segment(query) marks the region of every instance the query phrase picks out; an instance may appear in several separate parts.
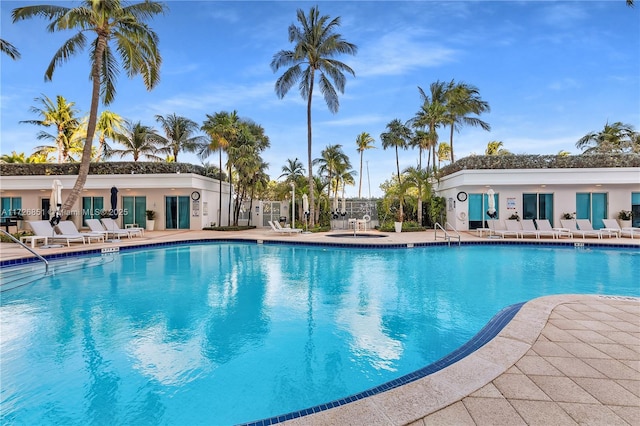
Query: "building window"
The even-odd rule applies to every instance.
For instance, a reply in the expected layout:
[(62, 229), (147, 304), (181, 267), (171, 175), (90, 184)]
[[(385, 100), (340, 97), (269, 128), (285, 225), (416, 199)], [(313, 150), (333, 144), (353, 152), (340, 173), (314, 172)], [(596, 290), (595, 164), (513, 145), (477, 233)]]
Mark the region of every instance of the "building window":
[(548, 219), (553, 227), (553, 194), (539, 194), (541, 193), (529, 194), (525, 193), (523, 196), (523, 219)]
[(631, 192), (631, 200), (632, 222), (632, 227), (640, 227), (640, 192)]
[(83, 221), (82, 226), (87, 228), (86, 219), (100, 219), (100, 213), (104, 208), (104, 204), (103, 197), (82, 197), (83, 215)]
[(21, 197), (1, 197), (1, 219), (2, 223), (7, 223), (8, 218), (12, 217), (21, 216), (22, 202)]
[(125, 226), (131, 224), (136, 224), (141, 227), (146, 227), (146, 196), (123, 196), (122, 199), (123, 212), (122, 210), (123, 223)]
[(165, 199), (165, 229), (190, 229), (190, 196), (167, 196)]
[(576, 219), (586, 219), (590, 220), (594, 229), (600, 229), (604, 227), (603, 219), (607, 218), (608, 202), (607, 193), (576, 193)]
[[(485, 193), (468, 193), (469, 209), (469, 229), (486, 228), (486, 221), (492, 219), (487, 215), (488, 205), (488, 195)], [(494, 195), (495, 200), (496, 216), (494, 219), (499, 219), (499, 193)]]

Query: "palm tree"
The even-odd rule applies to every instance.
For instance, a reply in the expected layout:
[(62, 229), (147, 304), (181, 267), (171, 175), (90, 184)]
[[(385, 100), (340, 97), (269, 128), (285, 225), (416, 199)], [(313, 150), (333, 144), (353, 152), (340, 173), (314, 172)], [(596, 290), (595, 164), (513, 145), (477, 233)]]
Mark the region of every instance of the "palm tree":
[(469, 125), (475, 127), (480, 126), (483, 130), (490, 131), (490, 125), (476, 117), (468, 114), (480, 115), (484, 112), (490, 112), (489, 104), (481, 99), (478, 88), (472, 85), (462, 82), (455, 84), (453, 80), (448, 84), (445, 93), (447, 111), (447, 123), (450, 127), (450, 138), (451, 162), (454, 163), (454, 157), (453, 138), (454, 130), (459, 130), (460, 126), (465, 125)]
[(374, 147), (375, 140), (368, 132), (363, 132), (357, 136), (356, 140), (357, 150), (360, 154), (359, 185), (358, 194), (358, 198), (361, 198), (362, 180), (363, 158), (363, 154), (365, 150), (376, 148)]
[(165, 145), (165, 150), (171, 154), (174, 162), (178, 162), (178, 153), (181, 151), (196, 152), (205, 140), (205, 136), (193, 136), (200, 129), (197, 123), (185, 117), (178, 116), (174, 113), (166, 116), (156, 115), (155, 120), (160, 123), (164, 131), (166, 137), (161, 137), (160, 141)]
[(601, 132), (590, 132), (579, 140), (576, 144), (576, 148), (583, 150), (583, 154), (599, 154), (634, 153), (640, 153), (640, 133), (634, 131), (633, 126), (619, 122), (611, 124), (607, 122)]
[[(161, 57), (157, 48), (158, 35), (144, 22), (156, 15), (163, 13), (166, 9), (163, 4), (149, 0), (140, 3), (123, 6), (121, 0), (98, 1), (94, 0), (84, 0), (80, 6), (72, 8), (56, 5), (41, 5), (16, 8), (12, 12), (13, 23), (35, 17), (42, 17), (49, 20), (48, 30), (52, 32), (68, 30), (79, 31), (65, 42), (54, 55), (45, 73), (45, 80), (51, 80), (56, 67), (84, 49), (87, 44), (86, 32), (93, 32), (97, 36), (90, 44), (90, 48), (92, 92), (87, 132), (78, 176), (71, 192), (62, 207), (63, 211), (70, 211), (83, 189), (89, 170), (92, 152), (92, 145), (97, 123), (99, 101), (106, 105), (113, 101), (116, 93), (115, 84), (118, 71), (118, 65), (115, 54), (120, 56), (122, 65), (130, 78), (140, 74), (147, 89), (151, 90), (158, 82)], [(115, 49), (111, 47), (111, 42), (115, 43)]]
[[(237, 136), (238, 130), (237, 126), (239, 119), (235, 110), (231, 113), (224, 111), (212, 115), (206, 114), (207, 118), (200, 129), (206, 133), (210, 139), (209, 143), (201, 145), (198, 156), (202, 159), (209, 157), (215, 151), (219, 151), (219, 168), (222, 173), (222, 152), (227, 150), (232, 140)], [(221, 220), (222, 198), (222, 179), (219, 179), (219, 199), (218, 224), (222, 227)], [(231, 172), (229, 169), (229, 179), (231, 182)]]
[(405, 178), (405, 186), (407, 189), (412, 187), (417, 189), (417, 219), (419, 224), (422, 225), (423, 221), (422, 209), (423, 201), (430, 192), (429, 177), (430, 175), (428, 170), (414, 167), (409, 167), (403, 171)]
[(321, 157), (313, 160), (313, 165), (319, 165), (319, 173), (326, 173), (329, 184), (327, 190), (328, 197), (331, 198), (331, 188), (333, 183), (334, 194), (337, 198), (338, 183), (337, 178), (334, 179), (338, 171), (351, 168), (350, 160), (349, 159), (342, 149), (342, 145), (338, 144), (328, 146), (323, 150), (321, 152)]
[(292, 160), (290, 159), (286, 159), (286, 164), (282, 168), (282, 174), (278, 178), (285, 177), (285, 182), (298, 182), (299, 178), (304, 177), (305, 170), (303, 164), (296, 158)]
[(37, 140), (48, 140), (54, 143), (51, 145), (44, 145), (35, 147), (34, 153), (35, 155), (48, 157), (50, 154), (58, 152), (59, 158), (58, 163), (77, 162), (83, 151), (83, 141), (86, 136), (86, 129), (83, 122), (74, 127), (66, 127), (60, 132), (55, 135), (42, 131), (37, 136)]
[(56, 135), (53, 136), (43, 131), (38, 134), (37, 139), (53, 139), (56, 143), (58, 155), (58, 164), (65, 161), (63, 153), (64, 149), (65, 138), (79, 127), (80, 122), (76, 115), (79, 111), (74, 108), (75, 102), (68, 102), (62, 95), (57, 95), (55, 104), (49, 97), (43, 95), (43, 97), (33, 99), (42, 104), (42, 109), (32, 105), (30, 111), (41, 116), (40, 120), (30, 120), (20, 121), (20, 123), (24, 123), (47, 127), (56, 127)]
[[(276, 82), (275, 90), (278, 97), (283, 98), (292, 86), (300, 80), (299, 87), (302, 98), (307, 101), (307, 137), (308, 159), (308, 178), (309, 188), (313, 187), (311, 107), (315, 82), (316, 71), (320, 72), (318, 83), (321, 92), (329, 109), (333, 113), (337, 113), (339, 106), (339, 102), (336, 90), (343, 94), (346, 81), (344, 71), (355, 76), (355, 72), (346, 64), (333, 58), (339, 54), (349, 54), (354, 55), (358, 52), (356, 45), (345, 41), (340, 34), (335, 32), (335, 28), (340, 26), (340, 17), (330, 20), (329, 16), (321, 16), (317, 6), (311, 8), (307, 17), (301, 9), (297, 9), (297, 18), (301, 26), (291, 24), (288, 30), (290, 43), (295, 43), (293, 50), (282, 50), (276, 53), (272, 59), (271, 66), (274, 72), (285, 66), (290, 66)], [(311, 221), (310, 226), (314, 225), (314, 194), (312, 190), (310, 195)]]
[(411, 121), (412, 125), (418, 129), (426, 129), (426, 136), (429, 140), (426, 144), (432, 152), (433, 167), (435, 167), (436, 161), (435, 151), (438, 141), (438, 136), (437, 129), (446, 122), (446, 110), (445, 83), (440, 81), (430, 84), (430, 93), (428, 96), (420, 86), (418, 89), (423, 102), (419, 110)]
[[(407, 125), (402, 123), (400, 119), (395, 119), (388, 123), (386, 127), (388, 131), (381, 134), (380, 138), (382, 142), (382, 146), (384, 150), (391, 147), (395, 148), (396, 163), (397, 169), (397, 177), (399, 186), (402, 186), (399, 164), (399, 155), (398, 148), (407, 149), (411, 136), (411, 131)], [(400, 198), (399, 217), (401, 223), (403, 216), (403, 200)]]
[(503, 142), (501, 141), (492, 141), (488, 142), (487, 147), (485, 151), (485, 155), (507, 155), (511, 154), (511, 152), (503, 148)]
[(110, 150), (111, 148), (106, 141), (108, 139), (114, 140), (120, 139), (124, 131), (125, 120), (119, 115), (111, 111), (105, 110), (100, 115), (97, 122), (96, 130), (98, 133), (99, 146), (96, 155), (96, 161), (100, 161), (104, 155), (105, 152)]
[(162, 157), (158, 156), (158, 136), (155, 130), (148, 126), (142, 124), (139, 121), (135, 123), (127, 122), (124, 133), (116, 141), (125, 147), (122, 149), (112, 149), (104, 153), (106, 157), (112, 157), (117, 155), (121, 158), (131, 154), (135, 163), (143, 157), (155, 161), (162, 161)]
[(0, 156), (0, 163), (26, 163), (28, 162), (26, 156), (24, 152), (18, 154), (17, 152), (13, 150), (11, 154), (4, 154)]
[(445, 142), (438, 143), (437, 152), (438, 164), (438, 168), (440, 168), (440, 162), (443, 161), (449, 161), (450, 157), (450, 148), (449, 144)]
[(8, 55), (11, 59), (15, 60), (20, 59), (21, 56), (18, 50), (9, 42), (3, 39), (0, 39), (0, 51)]

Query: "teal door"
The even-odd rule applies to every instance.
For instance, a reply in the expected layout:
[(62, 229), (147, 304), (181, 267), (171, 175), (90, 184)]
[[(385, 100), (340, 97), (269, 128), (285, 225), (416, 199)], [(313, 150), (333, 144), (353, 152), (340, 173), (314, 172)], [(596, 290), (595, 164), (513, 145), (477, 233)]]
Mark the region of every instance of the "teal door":
[(122, 216), (124, 225), (135, 224), (138, 226), (146, 228), (146, 196), (122, 196), (123, 204), (123, 212)]
[(190, 196), (167, 196), (165, 199), (165, 229), (190, 229)]
[(553, 194), (542, 194), (536, 193), (534, 194), (523, 194), (523, 219), (548, 219), (553, 227)]
[(589, 219), (591, 222), (594, 229), (600, 229), (604, 227), (602, 219), (607, 218), (607, 203), (608, 201), (606, 193), (576, 193), (576, 219)]

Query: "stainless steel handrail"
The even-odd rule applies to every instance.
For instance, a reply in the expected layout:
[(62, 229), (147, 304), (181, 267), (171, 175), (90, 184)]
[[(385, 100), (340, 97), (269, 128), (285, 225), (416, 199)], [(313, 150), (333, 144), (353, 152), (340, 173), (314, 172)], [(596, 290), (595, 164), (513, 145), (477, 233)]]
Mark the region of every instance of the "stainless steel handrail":
[(44, 262), (45, 266), (45, 274), (48, 273), (49, 269), (49, 263), (45, 258), (40, 255), (23, 243), (17, 239), (12, 235), (4, 230), (0, 229), (1, 233), (7, 236), (16, 243), (28, 250), (30, 252), (40, 260)]
[(434, 225), (434, 239), (437, 240), (438, 238), (438, 229), (441, 229), (445, 235), (444, 235), (443, 239), (447, 241), (450, 246), (451, 242), (451, 238), (453, 238), (446, 229), (447, 227), (457, 235), (454, 236), (458, 239), (458, 243), (460, 246), (461, 242), (461, 237), (457, 230), (451, 226), (448, 222), (445, 222), (445, 227), (444, 227), (437, 222)]

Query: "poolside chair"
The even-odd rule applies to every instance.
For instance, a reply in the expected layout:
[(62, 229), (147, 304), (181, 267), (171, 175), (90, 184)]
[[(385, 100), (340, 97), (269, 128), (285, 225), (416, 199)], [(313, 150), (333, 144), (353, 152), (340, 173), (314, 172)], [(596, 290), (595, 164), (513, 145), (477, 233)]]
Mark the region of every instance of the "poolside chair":
[(546, 235), (549, 235), (549, 233), (553, 233), (558, 239), (562, 237), (572, 238), (572, 235), (569, 229), (565, 228), (553, 228), (550, 223), (549, 219), (536, 219), (536, 223), (538, 230)]
[(74, 222), (67, 220), (58, 223), (54, 228), (59, 234), (68, 235), (79, 235), (84, 237), (90, 245), (92, 239), (98, 241), (104, 242), (105, 238), (104, 233), (90, 232), (80, 232), (77, 228)]
[(537, 240), (542, 236), (550, 236), (555, 239), (558, 236), (556, 231), (550, 230), (552, 231), (546, 231), (537, 229), (535, 224), (532, 219), (524, 219), (520, 221), (523, 231), (527, 235), (535, 235)]
[(276, 231), (280, 233), (284, 234), (293, 235), (291, 234), (302, 232), (302, 229), (294, 228), (283, 228), (278, 221), (271, 221), (270, 223), (274, 229)]
[(123, 230), (118, 231), (114, 230), (107, 230), (98, 219), (86, 219), (85, 221), (93, 233), (100, 233), (104, 234), (108, 238), (110, 234), (114, 238), (120, 238), (120, 236), (126, 236), (129, 238), (131, 238), (130, 234), (127, 231)]
[(561, 219), (562, 227), (568, 229), (574, 237), (581, 236), (584, 240), (587, 236), (602, 239), (602, 232), (594, 230), (582, 230), (578, 229), (577, 223), (575, 219)]
[(134, 236), (143, 236), (143, 228), (127, 228), (123, 229), (119, 227), (118, 223), (114, 219), (108, 218), (102, 218), (101, 221), (107, 231), (111, 232), (112, 231), (118, 232), (123, 231), (127, 232), (129, 237), (130, 238)]
[(75, 235), (57, 234), (54, 229), (48, 221), (44, 220), (38, 221), (29, 221), (27, 222), (33, 231), (36, 236), (41, 237), (47, 237), (47, 242), (65, 241), (69, 248), (71, 242), (81, 242), (85, 245), (85, 240), (84, 236), (76, 234)]
[(632, 238), (632, 239), (636, 236), (640, 237), (640, 228), (627, 227), (621, 228), (616, 220), (617, 219), (603, 219), (604, 226), (606, 227), (600, 230), (605, 231), (615, 232), (619, 238), (624, 236)]
[(501, 225), (499, 221), (491, 219), (487, 221), (489, 227), (491, 231), (490, 234), (499, 236), (503, 238), (510, 236), (515, 236), (516, 238), (520, 237), (518, 231), (509, 230)]
[(525, 230), (522, 222), (517, 220), (506, 220), (505, 223), (508, 231), (516, 232), (516, 236), (523, 238), (526, 236), (534, 236), (539, 239), (539, 236), (532, 221), (531, 223), (534, 227), (533, 231), (531, 230)]
[(576, 223), (580, 231), (591, 231), (600, 232), (602, 236), (602, 237), (607, 236), (610, 238), (614, 236), (618, 236), (616, 232), (614, 232), (607, 230), (602, 229), (598, 230), (594, 229), (590, 220), (586, 219), (578, 219), (577, 218)]

